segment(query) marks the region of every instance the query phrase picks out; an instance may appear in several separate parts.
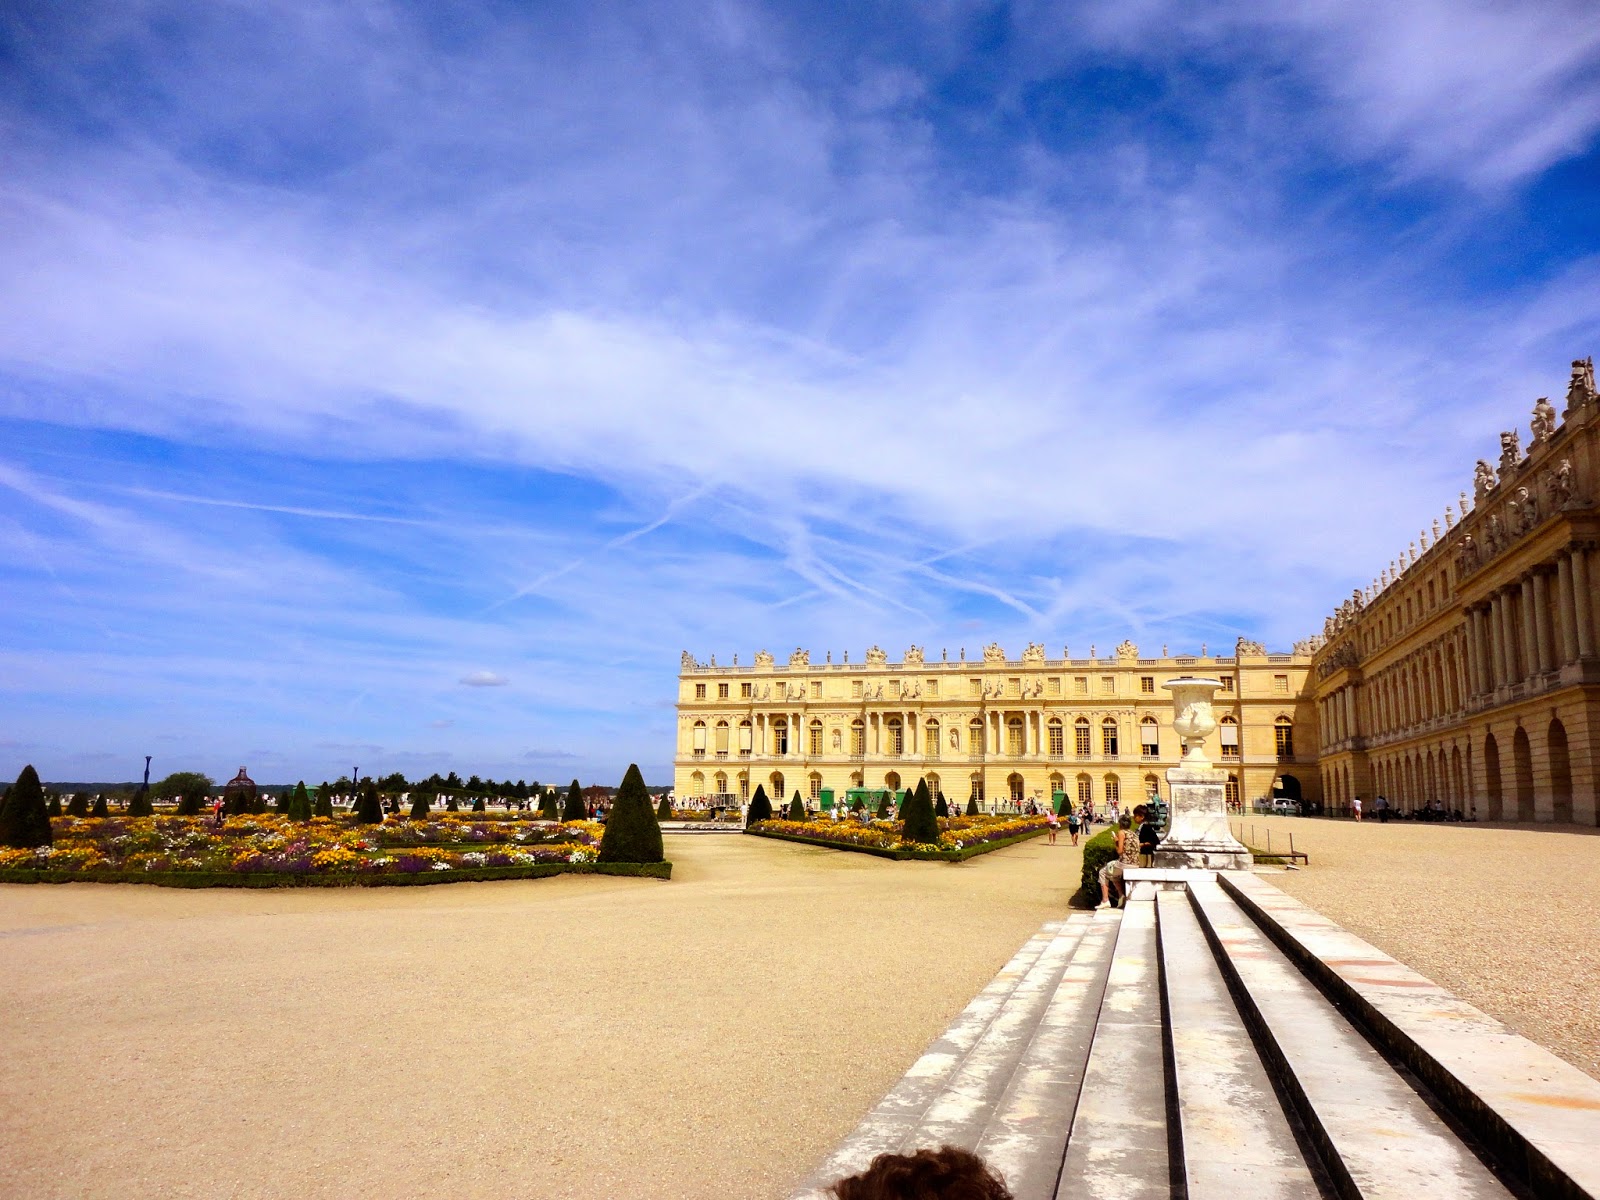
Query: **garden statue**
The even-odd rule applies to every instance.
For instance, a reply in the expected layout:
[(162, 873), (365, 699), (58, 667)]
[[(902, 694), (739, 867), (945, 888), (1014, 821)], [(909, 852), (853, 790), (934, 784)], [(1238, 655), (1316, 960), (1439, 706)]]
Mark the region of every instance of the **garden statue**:
[(1546, 490), (1552, 510), (1564, 509), (1573, 500), (1573, 468), (1570, 460), (1564, 458), (1555, 470), (1549, 473), (1545, 479)]

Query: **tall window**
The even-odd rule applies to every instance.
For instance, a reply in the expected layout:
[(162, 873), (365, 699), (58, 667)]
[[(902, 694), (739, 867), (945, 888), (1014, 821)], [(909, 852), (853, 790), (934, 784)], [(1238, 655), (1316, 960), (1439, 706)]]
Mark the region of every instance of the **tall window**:
[(809, 742), (808, 753), (812, 756), (820, 756), (824, 753), (823, 726), (821, 720), (812, 720), (809, 729)]
[(1081, 773), (1077, 778), (1077, 802), (1079, 806), (1092, 805), (1093, 801), (1093, 790), (1092, 777)]
[(887, 724), (887, 744), (886, 751), (889, 755), (898, 756), (904, 754), (904, 732), (901, 720), (892, 717)]
[(968, 743), (968, 751), (970, 756), (980, 756), (984, 753), (985, 740), (983, 723), (980, 718), (974, 718), (969, 722)]
[(937, 760), (940, 756), (940, 726), (937, 720), (928, 720), (925, 725), (923, 746), (924, 757), (930, 760)]
[(750, 720), (741, 720), (738, 731), (738, 751), (740, 757), (748, 757), (752, 754), (753, 742), (753, 730)]
[(728, 699), (730, 686), (728, 683), (718, 683), (718, 699)]
[(746, 803), (749, 799), (749, 781), (746, 773), (741, 772), (738, 779), (739, 785), (739, 794), (741, 803)]
[(775, 806), (781, 801), (785, 793), (785, 777), (780, 773), (774, 773), (771, 777), (770, 781), (772, 785), (771, 793)]
[(693, 728), (693, 740), (692, 747), (694, 757), (699, 758), (704, 756), (707, 748), (707, 728), (704, 721), (696, 721)]
[(1090, 725), (1087, 718), (1079, 717), (1074, 724), (1075, 744), (1075, 756), (1082, 758), (1088, 758), (1091, 754), (1091, 740)]
[(1275, 723), (1275, 737), (1277, 758), (1290, 759), (1294, 758), (1293, 727), (1291, 721), (1286, 717), (1279, 717)]
[(822, 788), (822, 778), (820, 773), (812, 772), (808, 778), (808, 789), (810, 797), (814, 802), (820, 799), (820, 795)]
[(1048, 724), (1049, 753), (1052, 758), (1060, 758), (1064, 756), (1064, 733), (1062, 722), (1058, 719), (1052, 719)]
[(897, 679), (891, 679), (889, 682), (889, 692), (890, 698), (897, 699), (901, 698), (902, 692), (902, 688), (901, 681)]
[(1114, 676), (1101, 676), (1100, 688), (1101, 694), (1115, 694), (1116, 690), (1116, 680)]
[(939, 695), (939, 681), (936, 679), (930, 679), (925, 682), (924, 691), (927, 697), (931, 699), (937, 699)]
[(744, 699), (750, 699), (753, 695), (753, 684), (750, 682), (741, 682), (740, 687), (740, 696)]
[(1236, 719), (1231, 716), (1224, 716), (1219, 725), (1220, 751), (1223, 758), (1238, 758), (1240, 754), (1239, 728)]
[(703, 683), (697, 683), (695, 686), (695, 700), (705, 700), (707, 697), (707, 685)]
[(974, 772), (969, 778), (969, 795), (982, 805), (985, 799), (985, 792), (983, 779), (981, 773)]
[(1144, 757), (1151, 758), (1159, 757), (1159, 741), (1158, 724), (1154, 718), (1146, 717), (1141, 720), (1140, 729), (1141, 752)]
[(697, 797), (703, 797), (705, 793), (705, 778), (702, 772), (696, 771), (691, 775), (690, 782), (690, 791), (692, 796)]
[(773, 745), (773, 754), (780, 756), (789, 754), (788, 724), (785, 719), (780, 718), (774, 723), (772, 735)]
[(1013, 757), (1021, 757), (1024, 753), (1024, 727), (1021, 717), (1012, 717), (1007, 724), (1007, 753)]
[(1074, 694), (1082, 696), (1088, 695), (1088, 678), (1085, 676), (1079, 676), (1074, 678)]
[(1109, 758), (1118, 756), (1118, 735), (1116, 721), (1112, 718), (1106, 718), (1102, 724), (1102, 756)]
[(728, 795), (728, 782), (727, 775), (722, 772), (718, 772), (714, 778), (715, 793), (718, 797)]
[(715, 729), (715, 749), (718, 758), (726, 758), (729, 752), (730, 734), (730, 728), (727, 721), (719, 721)]
[(1114, 803), (1120, 804), (1120, 783), (1118, 777), (1114, 775), (1107, 775), (1104, 779), (1104, 793), (1107, 804)]
[(1289, 693), (1289, 683), (1287, 674), (1275, 674), (1273, 677), (1273, 690), (1275, 694), (1286, 695)]
[(982, 681), (978, 678), (971, 678), (969, 681), (969, 696), (972, 698), (981, 698), (982, 694)]
[(851, 694), (852, 698), (859, 699), (863, 697), (863, 681), (858, 679), (851, 682)]
[(850, 754), (858, 756), (863, 755), (865, 751), (865, 730), (864, 723), (858, 719), (853, 722), (851, 727)]
[(822, 680), (810, 680), (810, 699), (822, 699)]
[(1240, 790), (1239, 781), (1237, 775), (1229, 774), (1225, 783), (1225, 803), (1229, 809), (1240, 809)]
[(1155, 692), (1155, 684), (1154, 677), (1149, 675), (1140, 676), (1140, 694), (1153, 695)]
[(1061, 682), (1060, 677), (1049, 677), (1047, 681), (1046, 694), (1051, 697), (1059, 697), (1061, 694)]

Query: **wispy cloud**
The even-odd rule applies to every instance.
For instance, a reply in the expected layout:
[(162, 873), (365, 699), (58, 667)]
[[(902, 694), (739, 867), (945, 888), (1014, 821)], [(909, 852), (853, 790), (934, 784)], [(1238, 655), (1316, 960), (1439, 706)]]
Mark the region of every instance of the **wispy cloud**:
[(507, 686), (510, 682), (508, 678), (492, 671), (482, 670), (472, 672), (462, 677), (459, 681), (462, 685), (473, 688), (490, 688)]

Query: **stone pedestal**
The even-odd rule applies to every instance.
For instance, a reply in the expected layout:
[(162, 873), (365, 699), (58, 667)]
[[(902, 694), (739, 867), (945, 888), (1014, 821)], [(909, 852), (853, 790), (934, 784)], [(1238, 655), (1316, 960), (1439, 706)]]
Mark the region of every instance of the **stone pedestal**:
[(1158, 868), (1230, 869), (1247, 870), (1254, 864), (1250, 852), (1232, 836), (1227, 819), (1223, 773), (1208, 766), (1179, 766), (1166, 772), (1170, 795), (1168, 832), (1154, 853), (1154, 865)]

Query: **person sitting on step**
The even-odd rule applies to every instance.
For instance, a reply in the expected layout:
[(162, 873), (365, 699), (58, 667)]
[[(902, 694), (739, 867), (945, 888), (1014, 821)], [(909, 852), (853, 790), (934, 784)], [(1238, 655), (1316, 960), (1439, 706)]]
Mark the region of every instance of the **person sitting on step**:
[(1000, 1175), (975, 1154), (948, 1144), (936, 1150), (922, 1149), (912, 1154), (880, 1153), (861, 1174), (834, 1182), (828, 1193), (837, 1200), (1014, 1200), (1013, 1195)]

